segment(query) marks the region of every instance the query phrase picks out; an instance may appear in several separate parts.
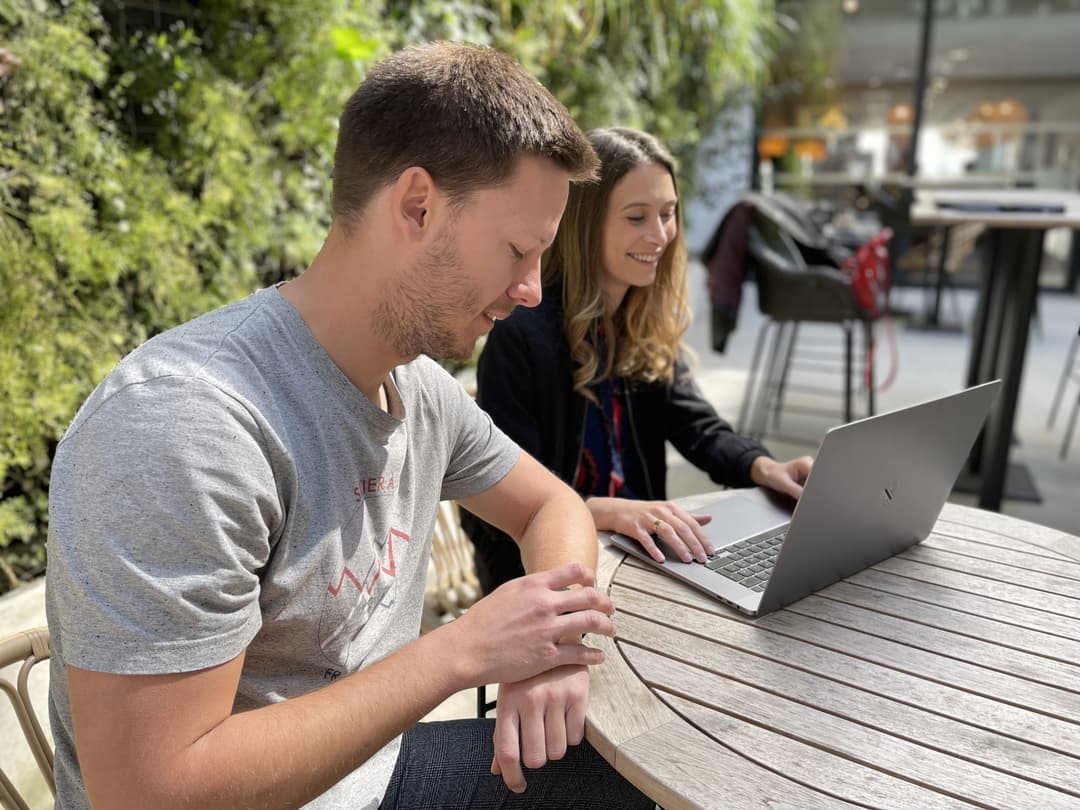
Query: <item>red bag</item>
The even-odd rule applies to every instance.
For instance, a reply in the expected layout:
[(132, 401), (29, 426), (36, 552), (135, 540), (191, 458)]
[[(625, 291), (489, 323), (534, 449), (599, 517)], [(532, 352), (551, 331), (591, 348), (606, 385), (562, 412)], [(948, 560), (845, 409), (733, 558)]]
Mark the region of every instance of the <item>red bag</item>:
[(854, 255), (843, 261), (842, 268), (850, 279), (853, 293), (860, 308), (872, 318), (879, 318), (889, 286), (890, 276), (888, 246), (893, 234), (892, 229), (886, 228), (858, 248)]
[[(843, 261), (841, 268), (849, 278), (857, 304), (871, 319), (876, 320), (881, 314), (889, 288), (890, 272), (888, 246), (893, 234), (891, 228), (886, 228), (857, 249), (854, 255)], [(890, 323), (886, 321), (890, 341), (892, 361), (886, 379), (877, 387), (880, 392), (887, 389), (893, 381), (898, 370), (898, 358), (893, 331)], [(872, 385), (872, 372), (876, 349), (876, 340), (871, 338), (863, 374), (866, 386)]]

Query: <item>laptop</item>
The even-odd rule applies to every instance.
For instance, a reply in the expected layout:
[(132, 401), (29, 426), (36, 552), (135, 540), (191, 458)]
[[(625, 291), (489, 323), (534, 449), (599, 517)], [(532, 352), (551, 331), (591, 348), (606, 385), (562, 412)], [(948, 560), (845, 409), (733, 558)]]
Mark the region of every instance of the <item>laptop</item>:
[(702, 527), (716, 550), (705, 563), (684, 563), (668, 553), (664, 563), (655, 562), (634, 539), (613, 532), (608, 542), (639, 559), (749, 615), (759, 617), (896, 554), (927, 538), (954, 484), (1002, 383), (996, 380), (950, 395), (852, 422), (829, 430), (821, 443), (803, 493), (792, 512), (791, 499), (760, 489), (736, 490), (692, 513), (711, 515), (712, 521)]

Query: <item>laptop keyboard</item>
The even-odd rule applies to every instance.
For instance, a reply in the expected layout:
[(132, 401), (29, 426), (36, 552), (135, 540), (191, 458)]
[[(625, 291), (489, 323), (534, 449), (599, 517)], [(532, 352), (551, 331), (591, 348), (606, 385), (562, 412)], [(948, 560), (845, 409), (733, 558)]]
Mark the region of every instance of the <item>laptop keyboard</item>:
[(777, 535), (740, 541), (717, 550), (707, 560), (705, 564), (707, 568), (723, 576), (756, 592), (763, 591), (774, 564), (786, 532), (782, 532)]

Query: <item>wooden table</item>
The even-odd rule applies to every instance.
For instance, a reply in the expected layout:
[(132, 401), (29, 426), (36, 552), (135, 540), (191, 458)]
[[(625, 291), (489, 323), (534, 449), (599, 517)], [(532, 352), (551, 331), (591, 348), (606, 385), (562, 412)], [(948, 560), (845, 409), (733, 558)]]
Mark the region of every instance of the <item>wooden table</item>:
[(942, 807), (1080, 808), (1080, 538), (992, 512), (946, 504), (933, 534), (922, 544), (774, 613), (752, 620), (603, 544), (597, 584), (615, 598), (617, 638), (590, 640), (607, 651), (607, 661), (594, 669), (586, 736), (611, 764), (664, 808), (837, 807), (937, 808)]
[[(1004, 388), (972, 453), (966, 475), (962, 476), (957, 489), (978, 492), (978, 506), (997, 511), (1004, 497), (1038, 501), (1039, 494), (1025, 467), (1008, 464), (1031, 319), (1036, 302), (1044, 232), (1059, 226), (1080, 227), (1080, 193), (1041, 189), (919, 190), (909, 215), (912, 225), (949, 226), (966, 223), (985, 223), (990, 237), (990, 258), (982, 270), (966, 382), (969, 387), (1001, 377)], [(1031, 212), (974, 210), (940, 207), (947, 204), (999, 205), (1045, 203), (1061, 205), (1062, 211)]]

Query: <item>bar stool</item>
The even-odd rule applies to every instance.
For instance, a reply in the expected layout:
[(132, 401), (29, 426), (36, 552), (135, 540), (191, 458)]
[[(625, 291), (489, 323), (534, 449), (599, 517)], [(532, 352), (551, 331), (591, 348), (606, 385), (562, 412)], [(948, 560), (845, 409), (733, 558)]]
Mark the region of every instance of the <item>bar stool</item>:
[[(867, 414), (873, 414), (875, 409), (872, 358), (874, 312), (860, 306), (849, 277), (836, 266), (808, 265), (798, 247), (783, 225), (784, 218), (759, 201), (754, 202), (754, 212), (750, 222), (746, 254), (758, 281), (758, 307), (767, 318), (757, 336), (749, 377), (736, 428), (738, 432), (757, 437), (764, 435), (771, 412), (774, 424), (778, 421), (788, 383), (800, 323), (836, 323), (843, 331), (843, 416), (846, 423), (854, 418), (854, 397), (855, 333), (858, 328), (863, 336), (861, 356), (864, 364)], [(771, 334), (771, 349), (765, 351)], [(818, 363), (828, 369), (835, 366)]]
[[(1072, 340), (1052, 404), (1049, 413), (1047, 427), (1052, 428), (1067, 382), (1071, 379), (1076, 382), (1080, 383), (1080, 369), (1076, 362), (1077, 353), (1080, 346), (1080, 328)], [(1062, 444), (1059, 453), (1060, 459), (1065, 460), (1075, 427), (1080, 406), (1080, 391), (1078, 391), (1078, 397), (1071, 410)]]

